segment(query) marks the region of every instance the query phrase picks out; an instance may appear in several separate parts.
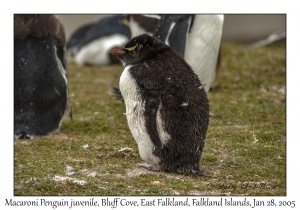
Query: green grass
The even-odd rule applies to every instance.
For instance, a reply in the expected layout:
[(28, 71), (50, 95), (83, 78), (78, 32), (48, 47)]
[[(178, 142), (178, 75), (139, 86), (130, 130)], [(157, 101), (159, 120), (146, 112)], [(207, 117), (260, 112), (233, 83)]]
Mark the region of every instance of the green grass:
[[(33, 140), (14, 140), (14, 179), (15, 195), (116, 195), (250, 195), (286, 195), (286, 51), (285, 46), (278, 45), (254, 49), (249, 49), (242, 45), (225, 43), (222, 50), (223, 54), (222, 65), (213, 90), (209, 95), (211, 111), (221, 115), (221, 118), (211, 118), (206, 139), (206, 143), (200, 165), (207, 177), (196, 177), (174, 173), (154, 172), (138, 167), (137, 163), (143, 162), (138, 153), (137, 146), (128, 128), (125, 116), (125, 105), (115, 100), (109, 93), (110, 87), (117, 86), (123, 67), (118, 65), (106, 66), (87, 66), (80, 68), (73, 63), (69, 63), (69, 88), (72, 104), (73, 120), (69, 119), (63, 123), (60, 133), (47, 136)], [(72, 167), (73, 174), (67, 175), (66, 166)]]

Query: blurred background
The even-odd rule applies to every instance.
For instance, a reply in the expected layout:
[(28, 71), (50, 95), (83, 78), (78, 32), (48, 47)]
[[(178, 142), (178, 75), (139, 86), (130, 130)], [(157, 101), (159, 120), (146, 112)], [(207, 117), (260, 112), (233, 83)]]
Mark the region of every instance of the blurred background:
[[(261, 40), (267, 39), (271, 34), (277, 34), (280, 40), (285, 39), (286, 23), (286, 14), (225, 14), (225, 18), (224, 22), (223, 31), (222, 42), (231, 42), (251, 44), (255, 43)], [(71, 36), (73, 32), (81, 26), (85, 24), (99, 21), (102, 18), (106, 16), (112, 16), (110, 15), (61, 15), (56, 16), (61, 20), (65, 27), (67, 39)]]

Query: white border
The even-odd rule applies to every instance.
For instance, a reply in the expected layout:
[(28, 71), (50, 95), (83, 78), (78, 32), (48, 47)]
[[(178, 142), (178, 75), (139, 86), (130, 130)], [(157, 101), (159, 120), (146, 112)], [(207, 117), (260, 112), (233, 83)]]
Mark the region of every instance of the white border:
[[(251, 14), (255, 13), (260, 14), (272, 14), (274, 13), (287, 14), (287, 120), (287, 173), (288, 177), (287, 184), (287, 196), (277, 197), (247, 197), (250, 199), (256, 199), (269, 200), (273, 198), (277, 200), (300, 200), (296, 198), (300, 188), (298, 179), (299, 175), (299, 139), (297, 130), (299, 129), (299, 115), (297, 110), (300, 106), (299, 102), (300, 90), (296, 85), (299, 81), (299, 44), (299, 25), (298, 4), (285, 1), (259, 1), (255, 0), (250, 3), (247, 1), (243, 2), (239, 1), (176, 1), (178, 2), (170, 1), (153, 0), (143, 1), (121, 1), (117, 0), (111, 1), (59, 1), (56, 0), (52, 1), (11, 1), (1, 6), (1, 40), (2, 45), (1, 56), (2, 68), (0, 72), (1, 83), (1, 94), (3, 99), (1, 107), (2, 124), (1, 129), (4, 134), (1, 143), (1, 176), (0, 205), (5, 207), (0, 209), (12, 208), (4, 206), (5, 198), (17, 200), (30, 200), (41, 199), (44, 197), (13, 197), (13, 109), (13, 13), (26, 13), (85, 14), (89, 13), (98, 14), (148, 13), (152, 14), (165, 13), (204, 13)], [(126, 197), (130, 200), (135, 200), (140, 201), (141, 197)], [(72, 199), (80, 200), (80, 197), (64, 197), (65, 200)], [(63, 199), (59, 197), (46, 197), (51, 200)], [(240, 197), (234, 197), (235, 200), (243, 199)], [(208, 197), (212, 199), (220, 199), (217, 197)], [(86, 200), (90, 197), (81, 197)], [(112, 209), (104, 207), (100, 209)], [(297, 208), (300, 203), (296, 203)], [(184, 197), (178, 197), (179, 200)], [(26, 209), (32, 209), (30, 206)]]

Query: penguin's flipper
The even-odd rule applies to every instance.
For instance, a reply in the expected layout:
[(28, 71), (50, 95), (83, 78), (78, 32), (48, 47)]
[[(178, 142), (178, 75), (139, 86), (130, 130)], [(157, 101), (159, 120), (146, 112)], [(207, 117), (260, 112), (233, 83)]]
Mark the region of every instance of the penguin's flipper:
[(184, 57), (185, 48), (187, 36), (189, 30), (191, 25), (192, 19), (192, 15), (162, 15), (162, 17), (157, 25), (153, 35), (161, 40), (166, 44), (168, 45), (174, 50), (182, 57)]
[(119, 88), (115, 87), (113, 87), (110, 89), (110, 93), (114, 96), (113, 97), (119, 101), (125, 102), (124, 101), (124, 100), (121, 93)]
[(144, 113), (145, 119), (145, 124), (146, 128), (151, 140), (156, 147), (161, 148), (162, 146), (162, 144), (157, 130), (157, 126), (156, 119), (158, 110), (160, 103), (160, 98), (157, 92), (156, 91), (148, 90), (144, 100), (145, 100), (145, 109)]
[(174, 50), (182, 57), (184, 57), (186, 41), (188, 31), (190, 27), (190, 17), (186, 17), (178, 20), (176, 24), (173, 28), (167, 41), (168, 41), (170, 47)]

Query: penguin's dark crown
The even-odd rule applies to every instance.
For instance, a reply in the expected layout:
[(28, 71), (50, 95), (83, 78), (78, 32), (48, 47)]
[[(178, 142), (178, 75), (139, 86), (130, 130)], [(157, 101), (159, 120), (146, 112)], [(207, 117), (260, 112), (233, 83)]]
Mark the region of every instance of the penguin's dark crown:
[[(144, 49), (148, 51), (155, 51), (157, 52), (161, 50), (164, 50), (169, 47), (166, 45), (160, 40), (146, 33), (145, 33), (131, 39), (125, 46), (124, 49), (128, 51), (137, 50), (139, 51), (140, 50), (144, 47), (145, 47)], [(132, 48), (132, 47), (137, 46), (136, 48)]]
[(156, 57), (159, 53), (171, 48), (168, 47), (168, 46), (158, 39), (150, 35), (145, 33), (135, 37), (130, 40), (124, 47), (125, 48), (115, 48), (110, 51), (110, 54), (117, 56), (120, 60), (122, 60), (125, 65), (138, 63), (139, 62)]

